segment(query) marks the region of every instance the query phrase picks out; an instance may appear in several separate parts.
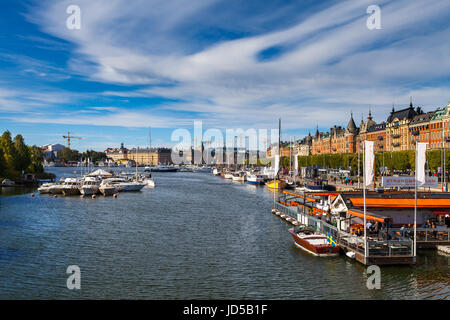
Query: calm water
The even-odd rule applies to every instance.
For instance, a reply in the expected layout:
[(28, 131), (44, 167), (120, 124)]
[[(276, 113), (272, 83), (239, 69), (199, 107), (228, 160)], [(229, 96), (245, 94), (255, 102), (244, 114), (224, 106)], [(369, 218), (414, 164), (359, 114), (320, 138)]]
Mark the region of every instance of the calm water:
[[(319, 258), (311, 256), (295, 247), (288, 231), (288, 225), (271, 213), (272, 195), (266, 188), (228, 181), (205, 173), (154, 173), (157, 189), (145, 189), (139, 193), (121, 193), (117, 199), (100, 197), (96, 199), (72, 197), (29, 196), (35, 190), (3, 190), (0, 199), (0, 299), (106, 298), (143, 299), (450, 299), (450, 258), (433, 251), (419, 251), (417, 266), (381, 267), (381, 290), (367, 290), (365, 267), (342, 256), (335, 258)], [(77, 264), (81, 269), (81, 290), (68, 290), (66, 286), (66, 267)], [(54, 168), (53, 172), (59, 176), (72, 174), (74, 169)]]

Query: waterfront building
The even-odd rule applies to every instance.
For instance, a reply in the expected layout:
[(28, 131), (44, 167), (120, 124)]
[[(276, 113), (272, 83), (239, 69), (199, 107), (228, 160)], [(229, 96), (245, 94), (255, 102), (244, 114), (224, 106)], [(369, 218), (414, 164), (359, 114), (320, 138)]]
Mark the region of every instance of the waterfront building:
[(130, 150), (124, 147), (123, 142), (120, 148), (109, 148), (105, 150), (105, 153), (108, 158), (117, 163), (127, 163), (127, 160), (134, 163), (136, 162), (140, 165), (150, 165), (167, 164), (171, 163), (171, 149), (165, 148), (139, 148), (135, 148)]
[(299, 141), (295, 142), (293, 149), (293, 151), (294, 155), (301, 156), (309, 156), (311, 153), (312, 141), (312, 137), (310, 133), (309, 132), (308, 136)]
[[(290, 153), (289, 143), (283, 142), (281, 142), (280, 155), (283, 157), (289, 157)], [(271, 145), (270, 145), (266, 152), (267, 158), (271, 158), (275, 155), (276, 155), (278, 151), (277, 144), (273, 144)]]
[(121, 143), (121, 147), (119, 148), (107, 148), (105, 151), (106, 156), (113, 161), (116, 162), (123, 159), (128, 159), (128, 151), (130, 151), (126, 148), (125, 148), (123, 143)]
[(401, 110), (395, 111), (394, 106), (386, 122), (386, 151), (400, 151), (409, 150), (409, 125), (412, 120), (418, 113), (414, 110), (412, 102), (411, 102), (409, 107)]
[(409, 126), (409, 133), (410, 137), (409, 142), (409, 150), (415, 150), (416, 142), (428, 142), (429, 144), (430, 138), (429, 130), (430, 122), (436, 112), (432, 111), (431, 112), (423, 113), (414, 116)]
[(317, 127), (316, 132), (312, 140), (311, 155), (324, 154), (328, 154), (335, 153), (333, 154), (344, 153), (354, 153), (356, 150), (356, 138), (358, 134), (358, 130), (353, 119), (353, 115), (352, 113), (349, 121), (346, 130), (339, 126), (335, 126), (329, 130), (331, 131), (325, 133), (319, 132)]
[(42, 151), (43, 149), (44, 159), (52, 159), (50, 158), (56, 159), (58, 158), (61, 152), (65, 147), (64, 145), (58, 144), (50, 144), (42, 146), (41, 147)]
[(135, 162), (139, 165), (151, 165), (168, 164), (172, 163), (171, 158), (171, 149), (167, 148), (134, 148), (129, 151), (126, 158)]
[(370, 109), (369, 114), (366, 121), (361, 120), (359, 134), (357, 137), (356, 152), (362, 152), (362, 142), (366, 140), (374, 142), (374, 152), (386, 152), (386, 124), (384, 121), (378, 124), (373, 120)]

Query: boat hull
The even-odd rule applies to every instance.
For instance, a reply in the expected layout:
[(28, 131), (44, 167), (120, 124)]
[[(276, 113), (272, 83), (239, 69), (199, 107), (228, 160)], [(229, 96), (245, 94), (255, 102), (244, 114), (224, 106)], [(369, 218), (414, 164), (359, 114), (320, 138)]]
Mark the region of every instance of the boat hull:
[(80, 190), (77, 188), (63, 188), (62, 191), (63, 195), (66, 196), (71, 196), (78, 195), (80, 194)]
[(119, 192), (136, 192), (141, 190), (145, 185), (146, 184), (129, 184), (125, 185), (117, 185), (116, 188)]
[(286, 187), (286, 182), (281, 180), (277, 180), (275, 181), (271, 181), (266, 183), (267, 187), (271, 189), (282, 189)]
[(339, 249), (340, 248), (329, 245), (317, 245), (319, 246), (314, 245), (298, 236), (294, 231), (292, 227), (289, 231), (291, 234), (294, 240), (295, 245), (300, 248), (315, 256), (324, 257), (329, 257), (338, 256), (339, 254)]
[(99, 189), (100, 193), (104, 196), (110, 196), (114, 195), (117, 191), (115, 187), (111, 187), (107, 186), (109, 187), (100, 187)]
[(247, 183), (255, 185), (263, 185), (264, 183), (264, 181), (259, 181), (247, 180)]
[(94, 195), (98, 193), (99, 192), (99, 188), (97, 187), (81, 187), (79, 190), (82, 196), (83, 195)]
[(50, 193), (54, 195), (58, 194), (62, 194), (63, 192), (62, 193), (62, 188), (60, 187), (50, 187), (49, 190)]

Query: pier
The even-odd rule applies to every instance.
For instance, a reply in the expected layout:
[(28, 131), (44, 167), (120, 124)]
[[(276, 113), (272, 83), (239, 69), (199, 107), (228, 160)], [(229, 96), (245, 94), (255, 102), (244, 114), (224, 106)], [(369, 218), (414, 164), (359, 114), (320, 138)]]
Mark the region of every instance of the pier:
[[(356, 260), (366, 265), (376, 264), (383, 265), (414, 264), (416, 259), (414, 255), (414, 228), (401, 228), (393, 222), (398, 216), (391, 217), (388, 209), (381, 211), (376, 210), (380, 202), (396, 200), (396, 204), (401, 203), (400, 198), (408, 199), (408, 194), (393, 193), (386, 196), (372, 194), (372, 199), (367, 202), (371, 204), (372, 210), (366, 212), (366, 220), (377, 221), (385, 227), (380, 232), (367, 232), (367, 250), (363, 236), (350, 233), (352, 219), (362, 219), (364, 215), (363, 211), (358, 209), (359, 203), (359, 193), (322, 192), (307, 192), (301, 194), (284, 190), (279, 194), (278, 201), (274, 202), (274, 210), (287, 221), (291, 219), (300, 224), (310, 226), (329, 237), (330, 241), (334, 241), (343, 253), (353, 252)], [(437, 246), (450, 246), (450, 228), (442, 226), (438, 228), (416, 228), (417, 234), (416, 242), (417, 248), (437, 248)], [(437, 196), (432, 200), (422, 200), (421, 209), (428, 213), (426, 206), (434, 202), (433, 214), (440, 214), (439, 208), (450, 205), (448, 197)], [(396, 207), (396, 213), (405, 215), (405, 208)], [(410, 205), (408, 201), (403, 201), (406, 208)]]

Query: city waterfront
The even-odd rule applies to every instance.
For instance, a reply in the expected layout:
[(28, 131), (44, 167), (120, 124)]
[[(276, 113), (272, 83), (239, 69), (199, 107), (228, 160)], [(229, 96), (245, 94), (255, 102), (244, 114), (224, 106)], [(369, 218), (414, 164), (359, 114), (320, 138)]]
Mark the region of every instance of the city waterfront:
[[(367, 290), (366, 267), (343, 256), (328, 258), (314, 257), (296, 247), (288, 230), (290, 226), (272, 214), (273, 195), (267, 188), (225, 180), (207, 173), (153, 173), (157, 188), (134, 193), (120, 193), (117, 199), (110, 197), (85, 198), (75, 197), (30, 196), (36, 190), (3, 188), (0, 198), (0, 298), (5, 299), (81, 299), (284, 299), (450, 299), (450, 257), (433, 250), (419, 250), (416, 264), (405, 266), (381, 266), (381, 290)], [(81, 290), (68, 290), (66, 286), (68, 265), (78, 265), (81, 270)], [(75, 168), (53, 168), (48, 170), (59, 177), (73, 175)]]

